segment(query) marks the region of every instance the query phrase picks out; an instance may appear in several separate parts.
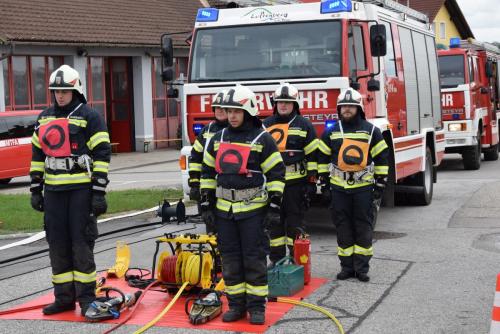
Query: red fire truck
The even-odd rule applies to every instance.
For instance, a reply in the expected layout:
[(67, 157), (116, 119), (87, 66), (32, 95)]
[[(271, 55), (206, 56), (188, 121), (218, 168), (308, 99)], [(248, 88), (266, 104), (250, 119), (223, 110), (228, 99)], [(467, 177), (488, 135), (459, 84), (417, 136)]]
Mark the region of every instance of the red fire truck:
[(500, 86), (499, 82), (500, 70), (498, 64), (500, 60), (500, 49), (491, 44), (478, 42), (473, 40), (462, 41), (454, 37), (450, 42), (450, 50), (438, 50), (440, 67), (442, 106), (442, 115), (445, 131), (445, 153), (458, 153), (462, 155), (464, 168), (468, 170), (476, 170), (480, 168), (481, 160), (481, 153), (485, 153), (483, 158), (487, 161), (497, 160), (499, 155), (499, 137), (498, 124), (500, 117)]
[(29, 173), (31, 158), (31, 139), (39, 112), (41, 111), (34, 111), (0, 112), (0, 184), (6, 184), (10, 182), (13, 177), (25, 176)]
[(183, 168), (184, 192), (188, 193), (187, 176), (188, 165), (186, 160), (197, 132), (213, 118), (210, 106), (211, 97), (221, 89), (240, 84), (247, 86), (256, 92), (261, 118), (272, 113), (271, 94), (281, 83), (289, 82), (300, 90), (301, 113), (312, 121), (320, 136), (325, 127), (333, 126), (337, 119), (336, 99), (341, 89), (352, 87), (359, 90), (363, 96), (367, 119), (380, 128), (391, 150), (390, 184), (385, 199), (387, 205), (393, 205), (396, 192), (409, 203), (424, 205), (431, 203), (436, 168), (444, 154), (444, 132), (442, 128), (438, 68), (434, 37), (426, 16), (396, 2), (388, 0), (355, 1), (347, 0), (324, 0), (319, 2), (264, 6), (254, 6), (226, 9), (202, 8), (198, 12), (192, 37), (187, 81), (172, 80), (172, 40), (167, 36), (162, 36), (162, 49), (165, 81), (170, 85), (169, 91), (176, 92), (181, 102), (183, 147), (181, 160)]

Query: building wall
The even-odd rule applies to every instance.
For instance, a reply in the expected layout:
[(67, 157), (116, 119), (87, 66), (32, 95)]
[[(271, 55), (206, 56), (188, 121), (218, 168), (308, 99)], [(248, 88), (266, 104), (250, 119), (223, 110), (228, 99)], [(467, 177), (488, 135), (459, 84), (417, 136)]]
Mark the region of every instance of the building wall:
[[(435, 28), (436, 38), (436, 44), (441, 44), (445, 46), (449, 46), (450, 38), (457, 37), (461, 37), (459, 32), (455, 25), (450, 18), (450, 14), (444, 5), (443, 5), (436, 16), (433, 23)], [(444, 32), (443, 31), (442, 26), (444, 23)], [(443, 35), (444, 34), (444, 38), (442, 39)]]

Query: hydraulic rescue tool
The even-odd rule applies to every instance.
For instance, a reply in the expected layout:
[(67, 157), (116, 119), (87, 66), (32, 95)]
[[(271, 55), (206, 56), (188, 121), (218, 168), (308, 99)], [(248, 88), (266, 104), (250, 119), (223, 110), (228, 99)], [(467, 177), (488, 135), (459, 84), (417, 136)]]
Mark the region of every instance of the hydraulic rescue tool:
[[(185, 306), (185, 311), (189, 318), (190, 323), (194, 325), (202, 324), (207, 322), (215, 318), (221, 314), (222, 310), (222, 304), (221, 298), (222, 292), (213, 290), (201, 290), (197, 297), (190, 297), (186, 299)], [(189, 310), (189, 306), (192, 301), (191, 307)], [(204, 295), (205, 293), (205, 297), (201, 297)]]
[[(119, 318), (122, 310), (126, 308), (129, 308), (134, 305), (143, 292), (139, 290), (134, 293), (124, 293), (118, 289), (110, 287), (102, 287), (100, 291), (106, 293), (105, 297), (100, 297), (93, 301), (85, 314), (85, 318), (87, 321), (96, 322), (111, 319), (115, 319)], [(113, 297), (109, 295), (111, 291), (117, 292), (120, 296)]]
[(108, 269), (107, 273), (107, 277), (111, 277), (122, 278), (125, 274), (129, 267), (130, 259), (131, 255), (130, 254), (130, 249), (128, 245), (123, 241), (117, 241), (116, 250), (116, 258), (115, 263), (112, 267)]

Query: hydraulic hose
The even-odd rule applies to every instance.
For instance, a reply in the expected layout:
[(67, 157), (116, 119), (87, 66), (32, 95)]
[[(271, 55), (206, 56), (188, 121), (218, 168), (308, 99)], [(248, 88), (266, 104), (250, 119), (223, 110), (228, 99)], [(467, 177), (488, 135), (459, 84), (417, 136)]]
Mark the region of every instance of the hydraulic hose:
[(331, 313), (325, 309), (319, 306), (305, 302), (286, 298), (281, 297), (277, 297), (276, 300), (278, 302), (285, 303), (302, 306), (308, 308), (315, 310), (324, 314), (332, 320), (337, 326), (341, 334), (344, 334), (344, 330), (341, 324), (335, 316)]
[(133, 333), (136, 334), (140, 334), (144, 332), (151, 327), (161, 319), (170, 309), (173, 306), (180, 296), (189, 283), (190, 282), (184, 282), (183, 284), (177, 293), (167, 306), (152, 320), (147, 324), (135, 332)]

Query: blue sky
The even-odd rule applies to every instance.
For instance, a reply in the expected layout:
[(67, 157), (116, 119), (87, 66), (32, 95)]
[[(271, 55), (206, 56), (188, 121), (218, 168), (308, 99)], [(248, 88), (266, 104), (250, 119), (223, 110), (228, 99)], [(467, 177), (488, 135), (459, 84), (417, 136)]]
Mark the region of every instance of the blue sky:
[(460, 7), (477, 40), (489, 42), (495, 41), (500, 42), (500, 0), (456, 0)]

